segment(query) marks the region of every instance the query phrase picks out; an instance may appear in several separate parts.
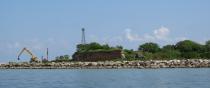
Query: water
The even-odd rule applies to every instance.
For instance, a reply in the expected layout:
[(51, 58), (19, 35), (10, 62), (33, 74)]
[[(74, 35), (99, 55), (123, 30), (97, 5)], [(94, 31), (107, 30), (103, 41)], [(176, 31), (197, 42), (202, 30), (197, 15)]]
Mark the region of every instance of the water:
[(183, 68), (181, 69), (77, 69), (73, 70), (69, 69), (54, 69), (52, 70), (42, 69), (36, 70), (38, 69), (32, 70), (28, 69), (11, 70), (7, 70), (1, 69), (0, 72), (0, 88), (210, 88), (210, 68), (188, 69)]

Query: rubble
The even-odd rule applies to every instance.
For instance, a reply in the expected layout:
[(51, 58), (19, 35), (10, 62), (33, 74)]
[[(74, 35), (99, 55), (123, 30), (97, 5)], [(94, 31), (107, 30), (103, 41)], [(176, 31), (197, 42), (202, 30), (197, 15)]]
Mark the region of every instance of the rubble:
[(133, 68), (140, 69), (149, 68), (153, 69), (162, 68), (206, 68), (210, 67), (210, 60), (206, 59), (187, 59), (185, 60), (157, 60), (143, 61), (139, 60), (135, 61), (108, 61), (90, 62), (59, 62), (37, 63), (29, 63), (25, 62), (21, 63), (16, 63), (0, 64), (0, 69), (126, 69)]

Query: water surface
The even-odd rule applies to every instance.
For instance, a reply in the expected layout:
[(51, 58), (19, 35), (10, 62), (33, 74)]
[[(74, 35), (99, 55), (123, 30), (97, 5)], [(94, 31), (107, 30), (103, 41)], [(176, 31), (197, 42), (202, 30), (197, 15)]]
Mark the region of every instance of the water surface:
[(9, 70), (1, 69), (0, 72), (0, 88), (210, 88), (210, 68), (201, 68), (197, 69), (193, 68), (181, 68), (179, 69), (73, 69), (75, 70), (69, 69), (51, 69), (53, 70), (47, 69), (18, 69), (14, 70), (14, 69)]

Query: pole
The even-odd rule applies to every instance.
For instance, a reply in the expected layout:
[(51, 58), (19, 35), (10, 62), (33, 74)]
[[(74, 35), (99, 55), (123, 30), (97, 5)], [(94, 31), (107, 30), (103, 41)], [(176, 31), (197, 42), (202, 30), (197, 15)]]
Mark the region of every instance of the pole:
[(48, 61), (48, 47), (47, 50), (47, 58), (46, 58)]

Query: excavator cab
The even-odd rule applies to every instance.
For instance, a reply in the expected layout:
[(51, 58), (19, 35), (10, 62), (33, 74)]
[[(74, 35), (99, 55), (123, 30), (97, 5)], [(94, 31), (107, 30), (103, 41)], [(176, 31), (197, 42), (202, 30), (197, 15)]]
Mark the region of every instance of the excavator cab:
[(35, 58), (31, 58), (30, 62), (39, 62), (37, 58), (38, 57), (33, 57)]

